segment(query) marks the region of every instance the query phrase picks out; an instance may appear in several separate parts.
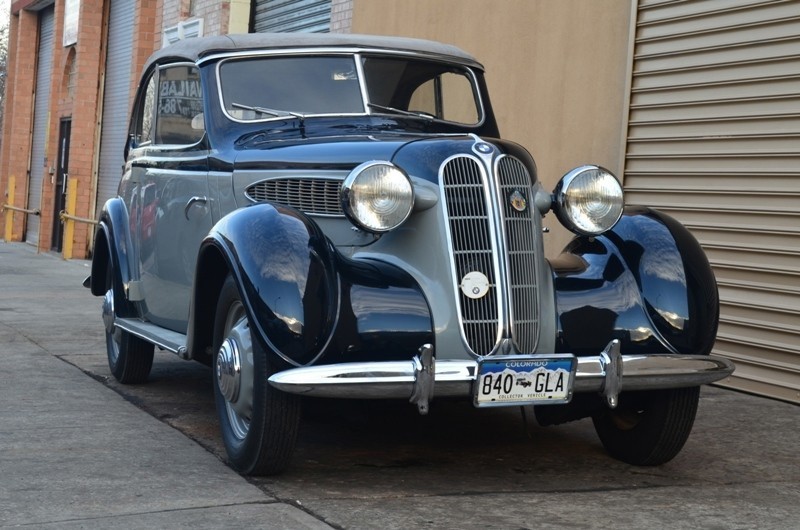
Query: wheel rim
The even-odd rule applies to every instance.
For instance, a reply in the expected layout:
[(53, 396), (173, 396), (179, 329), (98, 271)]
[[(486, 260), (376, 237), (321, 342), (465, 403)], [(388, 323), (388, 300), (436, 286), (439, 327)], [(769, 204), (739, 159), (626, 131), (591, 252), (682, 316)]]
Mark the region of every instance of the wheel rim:
[(252, 414), (253, 379), (253, 351), (250, 331), (244, 308), (240, 301), (235, 301), (229, 309), (225, 324), (224, 333), (225, 338), (218, 354), (215, 369), (215, 379), (220, 395), (224, 401), (228, 422), (235, 437), (240, 440), (244, 439), (249, 431)]
[(109, 289), (104, 296), (102, 307), (102, 316), (106, 332), (107, 347), (107, 351), (110, 363), (113, 365), (118, 361), (120, 349), (121, 331), (115, 325), (114, 296), (113, 289)]

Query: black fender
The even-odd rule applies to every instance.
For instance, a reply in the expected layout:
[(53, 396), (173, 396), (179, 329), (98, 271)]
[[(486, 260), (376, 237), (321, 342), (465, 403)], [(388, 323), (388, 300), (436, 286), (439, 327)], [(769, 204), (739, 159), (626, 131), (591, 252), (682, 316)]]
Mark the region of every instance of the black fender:
[(127, 300), (125, 288), (133, 278), (129, 258), (132, 248), (130, 237), (128, 209), (119, 197), (110, 199), (105, 203), (99, 219), (95, 235), (91, 268), (90, 290), (94, 296), (103, 296), (111, 286), (107, 284), (107, 278), (108, 266), (112, 271), (112, 279), (115, 296), (114, 301), (115, 311), (118, 316), (128, 317), (136, 316), (137, 312), (134, 305)]
[(630, 206), (612, 230), (598, 237), (576, 237), (552, 263), (558, 323), (557, 351), (581, 354), (598, 353), (613, 339), (620, 339), (623, 353), (633, 354), (656, 353), (708, 354), (713, 347), (719, 321), (719, 301), (716, 281), (708, 260), (698, 242), (687, 229), (672, 217), (652, 209)]
[[(352, 260), (340, 255), (311, 218), (294, 209), (267, 203), (259, 203), (233, 212), (220, 220), (202, 244), (199, 254), (189, 323), (187, 348), (191, 357), (210, 356), (216, 299), (226, 274), (232, 274), (237, 284), (246, 310), (254, 325), (255, 336), (274, 356), (279, 368), (390, 356), (410, 343), (415, 344), (414, 350), (402, 357), (409, 360), (424, 341), (433, 341), (430, 311), (419, 289), (407, 274), (390, 265), (366, 260)], [(380, 319), (380, 315), (390, 315), (401, 323), (384, 330), (378, 327), (388, 324)]]

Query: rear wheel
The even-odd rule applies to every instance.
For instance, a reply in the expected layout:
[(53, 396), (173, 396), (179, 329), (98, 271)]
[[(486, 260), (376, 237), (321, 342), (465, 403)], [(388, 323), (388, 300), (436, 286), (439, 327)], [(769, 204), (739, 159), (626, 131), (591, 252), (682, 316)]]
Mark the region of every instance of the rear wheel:
[(249, 321), (237, 288), (232, 276), (228, 276), (222, 287), (216, 311), (214, 338), (216, 349), (213, 367), (215, 399), (224, 444), (231, 465), (240, 472), (251, 475), (266, 475), (279, 473), (288, 466), (295, 446), (300, 416), (300, 402), (297, 396), (284, 393), (271, 386), (267, 381), (271, 372), (266, 352), (251, 334)]
[(653, 466), (665, 463), (674, 458), (683, 447), (692, 429), (699, 401), (699, 387), (624, 393), (620, 395), (620, 403), (616, 409), (606, 409), (594, 415), (593, 420), (596, 431), (606, 450), (615, 458), (630, 464), (644, 466)]
[(146, 382), (152, 367), (154, 352), (154, 345), (115, 326), (114, 292), (110, 265), (107, 281), (109, 288), (105, 295), (103, 302), (103, 317), (105, 328), (108, 363), (111, 372), (120, 383), (127, 384), (136, 384)]

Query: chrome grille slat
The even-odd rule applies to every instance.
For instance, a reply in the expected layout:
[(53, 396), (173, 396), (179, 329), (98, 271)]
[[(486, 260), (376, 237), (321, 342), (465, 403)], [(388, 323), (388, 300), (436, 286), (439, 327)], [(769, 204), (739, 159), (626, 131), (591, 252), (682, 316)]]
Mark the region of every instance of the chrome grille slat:
[(534, 352), (538, 341), (539, 318), (538, 310), (537, 259), (536, 253), (539, 234), (534, 216), (538, 215), (533, 203), (534, 193), (529, 173), (523, 164), (516, 158), (505, 156), (499, 159), (497, 165), (497, 177), (501, 198), (508, 198), (515, 191), (520, 191), (527, 200), (527, 208), (520, 213), (511, 206), (510, 200), (502, 200), (502, 213), (504, 220), (508, 273), (511, 280), (510, 288), (512, 337), (517, 350), (523, 353)]
[[(515, 349), (523, 354), (536, 351), (539, 325), (536, 256), (539, 235), (536, 220), (538, 213), (533, 204), (534, 191), (528, 171), (519, 159), (504, 155), (497, 159), (494, 178), (497, 191), (494, 195), (487, 190), (479, 160), (470, 156), (457, 156), (446, 162), (442, 168), (442, 186), (453, 260), (455, 288), (461, 318), (462, 334), (469, 348), (476, 355), (492, 354), (500, 340), (503, 327), (509, 328)], [(459, 288), (460, 280), (470, 271), (483, 272), (489, 280), (490, 288), (486, 295), (476, 300), (466, 297)], [(498, 294), (495, 252), (502, 253), (509, 285), (501, 287)], [(511, 206), (509, 198), (514, 191), (519, 191), (527, 199), (527, 208), (520, 213)], [(502, 317), (499, 305), (500, 297), (507, 297), (510, 315)], [(493, 225), (502, 227), (502, 241), (495, 241), (492, 236)], [(487, 203), (494, 196), (499, 198), (500, 205)], [(501, 322), (501, 318), (510, 318), (510, 323)], [(498, 215), (500, 219), (490, 219), (489, 215)]]
[(245, 196), (254, 202), (267, 201), (290, 206), (311, 215), (344, 216), (340, 203), (340, 190), (342, 179), (330, 178), (296, 177), (287, 177), (285, 178), (274, 178), (252, 184), (245, 189)]
[(456, 283), (472, 270), (484, 273), (489, 280), (489, 293), (478, 299), (467, 298), (456, 286), (463, 333), (469, 347), (475, 354), (484, 355), (492, 350), (498, 339), (498, 313), (495, 272), (494, 268), (486, 192), (480, 167), (477, 161), (468, 157), (457, 157), (450, 160), (442, 169), (442, 179), (456, 278)]

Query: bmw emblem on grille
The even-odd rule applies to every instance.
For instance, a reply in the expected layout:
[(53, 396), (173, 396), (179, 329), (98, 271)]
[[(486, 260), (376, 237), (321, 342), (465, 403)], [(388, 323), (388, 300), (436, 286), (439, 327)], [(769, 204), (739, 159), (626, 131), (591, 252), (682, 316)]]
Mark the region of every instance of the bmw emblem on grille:
[(482, 154), (486, 154), (491, 153), (493, 149), (491, 145), (487, 143), (483, 142), (477, 142), (474, 147), (476, 151)]
[(526, 199), (523, 193), (518, 190), (514, 190), (509, 197), (509, 203), (516, 211), (520, 212), (524, 212), (527, 208), (528, 204)]

